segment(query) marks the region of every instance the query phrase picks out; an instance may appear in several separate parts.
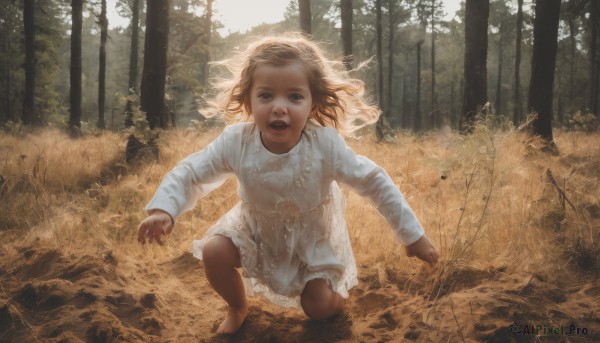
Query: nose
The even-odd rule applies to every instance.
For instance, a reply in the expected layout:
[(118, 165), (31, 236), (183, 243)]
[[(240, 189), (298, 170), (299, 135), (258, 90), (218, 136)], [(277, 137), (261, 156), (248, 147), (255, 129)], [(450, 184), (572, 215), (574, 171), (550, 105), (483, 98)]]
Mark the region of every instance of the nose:
[(280, 115), (287, 114), (287, 107), (284, 100), (280, 99), (276, 99), (273, 103), (272, 111), (274, 115), (275, 114)]

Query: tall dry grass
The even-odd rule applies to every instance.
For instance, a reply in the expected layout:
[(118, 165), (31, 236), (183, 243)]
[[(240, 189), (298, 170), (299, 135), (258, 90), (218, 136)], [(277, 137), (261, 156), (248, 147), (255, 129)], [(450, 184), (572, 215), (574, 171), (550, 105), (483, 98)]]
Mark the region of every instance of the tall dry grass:
[[(508, 125), (491, 119), (477, 124), (473, 134), (464, 136), (446, 129), (420, 136), (399, 132), (397, 144), (378, 144), (369, 136), (348, 143), (357, 153), (367, 156), (383, 167), (402, 191), (440, 252), (442, 263), (432, 282), (442, 283), (456, 266), (467, 265), (478, 268), (506, 268), (514, 270), (546, 270), (554, 268), (576, 268), (597, 273), (600, 268), (599, 252), (600, 194), (600, 137), (596, 134), (555, 130), (555, 140), (561, 155), (553, 156), (540, 152), (541, 144)], [(160, 140), (161, 155), (158, 162), (127, 166), (124, 161), (125, 134), (109, 133), (73, 140), (58, 131), (45, 131), (24, 137), (0, 136), (0, 174), (4, 179), (0, 192), (0, 225), (4, 250), (35, 239), (66, 248), (119, 252), (144, 257), (150, 262), (174, 256), (189, 250), (191, 240), (202, 236), (206, 229), (237, 202), (237, 184), (233, 179), (201, 201), (195, 209), (181, 217), (165, 247), (137, 245), (137, 224), (144, 218), (143, 208), (166, 173), (187, 155), (202, 148), (218, 135), (219, 129), (208, 131), (175, 130), (163, 133)], [(346, 217), (357, 262), (363, 267), (412, 274), (422, 266), (419, 261), (407, 258), (386, 222), (366, 200), (344, 189), (347, 199)]]

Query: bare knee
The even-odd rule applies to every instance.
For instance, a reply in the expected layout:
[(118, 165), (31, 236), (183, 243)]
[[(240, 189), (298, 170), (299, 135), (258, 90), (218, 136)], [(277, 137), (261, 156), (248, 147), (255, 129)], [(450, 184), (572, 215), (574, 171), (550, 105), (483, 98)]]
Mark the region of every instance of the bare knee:
[(307, 283), (301, 295), (301, 305), (306, 315), (313, 320), (324, 320), (341, 311), (343, 306), (343, 300), (340, 295), (333, 290), (326, 280), (322, 279), (315, 279), (308, 282)]
[(212, 267), (212, 266), (225, 267), (233, 267), (237, 268), (241, 266), (238, 248), (233, 243), (230, 238), (220, 235), (216, 235), (209, 238), (202, 249), (202, 256), (205, 266)]

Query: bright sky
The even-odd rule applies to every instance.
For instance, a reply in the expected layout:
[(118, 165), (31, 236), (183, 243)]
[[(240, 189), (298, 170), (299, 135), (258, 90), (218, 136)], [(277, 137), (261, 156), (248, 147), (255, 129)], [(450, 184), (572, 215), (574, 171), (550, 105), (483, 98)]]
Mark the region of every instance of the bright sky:
[[(219, 31), (224, 36), (232, 32), (245, 32), (253, 27), (263, 23), (274, 23), (283, 20), (284, 11), (289, 3), (289, 0), (214, 0), (213, 5), (213, 10), (215, 17), (216, 15), (225, 26)], [(115, 10), (115, 4), (116, 0), (107, 0), (107, 4), (110, 27), (122, 26), (124, 27), (128, 25), (129, 19), (119, 17)], [(443, 0), (448, 19), (452, 18), (460, 6), (461, 0)]]
[(452, 19), (455, 15), (456, 11), (460, 10), (460, 3), (465, 0), (443, 0), (444, 5), (445, 9), (444, 10), (446, 13), (446, 19), (448, 20)]
[(262, 23), (274, 23), (284, 20), (284, 12), (289, 3), (289, 0), (255, 0), (251, 1), (243, 0), (215, 0), (213, 4), (216, 14), (224, 25), (224, 28), (220, 32), (223, 36), (236, 31), (244, 32)]

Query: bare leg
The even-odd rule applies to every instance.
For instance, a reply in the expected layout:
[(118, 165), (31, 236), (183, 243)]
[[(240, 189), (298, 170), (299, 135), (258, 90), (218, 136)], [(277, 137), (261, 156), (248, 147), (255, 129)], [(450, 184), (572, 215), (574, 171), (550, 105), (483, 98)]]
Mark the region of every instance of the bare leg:
[(229, 307), (226, 318), (220, 325), (217, 331), (220, 334), (232, 334), (238, 331), (245, 319), (248, 311), (248, 303), (245, 294), (243, 282), (239, 273), (235, 268), (241, 267), (240, 257), (237, 247), (232, 243), (231, 239), (220, 235), (216, 235), (208, 239), (202, 251), (206, 277), (213, 288), (227, 303)]
[(326, 280), (322, 279), (313, 279), (307, 283), (301, 295), (301, 305), (306, 315), (310, 318), (316, 320), (324, 320), (342, 311), (344, 306), (345, 300), (341, 295), (333, 290)]

